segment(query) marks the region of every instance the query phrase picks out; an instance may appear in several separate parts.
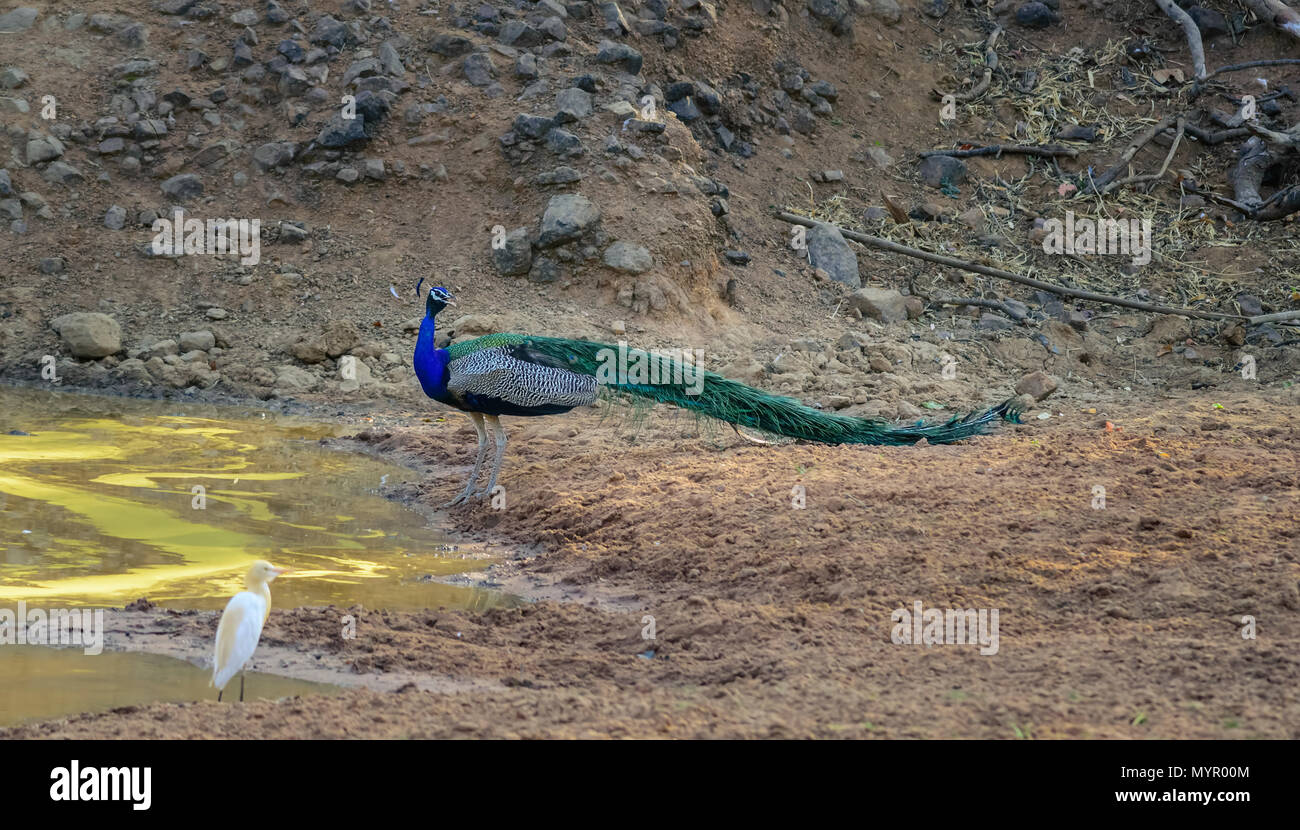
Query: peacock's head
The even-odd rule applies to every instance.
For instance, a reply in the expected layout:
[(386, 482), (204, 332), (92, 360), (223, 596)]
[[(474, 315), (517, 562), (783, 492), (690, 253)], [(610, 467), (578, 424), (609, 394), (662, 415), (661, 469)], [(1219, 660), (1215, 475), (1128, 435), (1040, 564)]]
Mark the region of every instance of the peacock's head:
[[(448, 305), (455, 306), (452, 296), (444, 287), (431, 287), (426, 298), (426, 315), (429, 317), (434, 317)], [(417, 284), (417, 294), (422, 284), (423, 277)]]

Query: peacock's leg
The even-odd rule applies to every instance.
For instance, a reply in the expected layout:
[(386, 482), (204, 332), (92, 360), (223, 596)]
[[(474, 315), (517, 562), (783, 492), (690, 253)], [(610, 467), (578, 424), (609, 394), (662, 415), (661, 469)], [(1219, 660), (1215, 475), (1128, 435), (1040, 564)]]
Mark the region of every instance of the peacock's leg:
[(507, 442), (506, 430), (497, 416), (485, 416), (493, 429), (496, 445), (496, 452), (488, 483), (486, 489), (477, 494), (481, 496), (490, 495), (495, 486), (502, 464)]
[(467, 501), (471, 495), (485, 457), (487, 444), (487, 432), (484, 422), (484, 416), (475, 412), (470, 412), (469, 415), (475, 426), (478, 436), (478, 446), (475, 464), (464, 489), (457, 497), (442, 507), (450, 507)]

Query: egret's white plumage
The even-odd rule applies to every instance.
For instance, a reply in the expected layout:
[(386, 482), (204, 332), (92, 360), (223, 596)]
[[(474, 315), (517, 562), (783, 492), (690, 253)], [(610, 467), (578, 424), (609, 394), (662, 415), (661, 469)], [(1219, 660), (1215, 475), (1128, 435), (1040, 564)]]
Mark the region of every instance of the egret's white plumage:
[[(245, 590), (232, 597), (223, 612), (217, 632), (211, 685), (219, 689), (218, 701), (228, 682), (237, 674), (241, 673), (255, 652), (265, 620), (269, 615), (271, 603), (269, 583), (287, 570), (259, 560), (250, 568), (245, 581)], [(241, 675), (241, 701), (243, 698), (243, 680)]]

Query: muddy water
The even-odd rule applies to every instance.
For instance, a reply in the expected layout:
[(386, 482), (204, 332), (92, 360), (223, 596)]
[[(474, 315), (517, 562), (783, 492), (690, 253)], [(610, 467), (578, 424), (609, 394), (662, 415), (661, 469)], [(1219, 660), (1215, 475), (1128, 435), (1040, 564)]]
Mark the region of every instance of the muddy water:
[[(90, 657), (75, 649), (58, 649), (35, 646), (0, 646), (0, 698), (0, 726), (9, 726), (26, 721), (48, 719), (148, 702), (179, 702), (215, 698), (215, 691), (208, 686), (210, 672), (183, 660), (148, 654), (106, 652)], [(339, 687), (254, 672), (247, 673), (244, 700), (273, 699), (297, 695), (332, 694), (340, 691)], [(238, 700), (239, 682), (237, 677), (228, 688), (224, 700)]]
[[(363, 456), (323, 448), (320, 439), (341, 433), (338, 427), (258, 411), (165, 402), (134, 401), (0, 387), (0, 609), (102, 606), (119, 607), (141, 597), (174, 608), (219, 609), (242, 587), (243, 574), (256, 558), (294, 569), (271, 586), (274, 606), (326, 605), (400, 609), (435, 607), (484, 608), (516, 601), (500, 593), (433, 582), (432, 577), (484, 568), (493, 560), (485, 552), (454, 543), (415, 512), (382, 497), (380, 488), (416, 477), (410, 471)], [(80, 652), (0, 644), (0, 723), (159, 700), (192, 700), (210, 694), (205, 671), (182, 661), (147, 655)], [(314, 685), (261, 675), (250, 683), (260, 696), (320, 692)]]
[(254, 412), (163, 402), (128, 401), (0, 388), (0, 607), (25, 600), (28, 606), (122, 605), (141, 596), (170, 607), (218, 609), (242, 586), (243, 573), (256, 558), (294, 569), (273, 584), (273, 602), (280, 607), (330, 604), (405, 609), (445, 606), (481, 608), (509, 600), (496, 593), (432, 583), (429, 577), (480, 569), (491, 561), (485, 552), (456, 544), (430, 525), (422, 515), (381, 497), (379, 488), (415, 477), (410, 471), (363, 456), (321, 448), (318, 440), (341, 432), (336, 426)]

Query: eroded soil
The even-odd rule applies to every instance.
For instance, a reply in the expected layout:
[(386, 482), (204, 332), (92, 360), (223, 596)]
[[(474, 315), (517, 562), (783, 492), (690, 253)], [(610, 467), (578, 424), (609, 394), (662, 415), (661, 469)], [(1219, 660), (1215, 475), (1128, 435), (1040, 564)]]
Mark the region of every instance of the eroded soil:
[[(507, 508), (498, 512), (483, 504), (452, 510), (446, 520), (470, 537), (537, 543), (536, 551), (488, 576), (519, 590), (539, 585), (569, 599), (477, 614), (439, 610), (405, 614), (357, 609), (357, 639), (339, 637), (340, 608), (275, 610), (267, 626), (258, 670), (294, 672), (282, 652), (351, 673), (369, 686), (336, 697), (241, 704), (159, 704), (0, 731), (3, 737), (921, 737), (1294, 738), (1300, 735), (1300, 706), (1292, 690), (1300, 662), (1292, 646), (1300, 632), (1297, 430), (1289, 417), (1296, 393), (1220, 390), (1215, 396), (1186, 394), (1134, 404), (1052, 410), (1065, 413), (955, 445), (894, 448), (748, 445), (728, 433), (691, 437), (689, 423), (656, 418), (638, 432), (620, 431), (594, 414), (514, 424), (506, 468)], [(362, 436), (373, 449), (432, 471), (418, 491), (394, 495), (428, 505), (448, 498), (471, 459), (472, 429), (454, 418), (442, 422), (370, 430)], [(893, 645), (891, 612), (918, 600), (929, 607), (1000, 609), (999, 651), (983, 657), (976, 646)], [(215, 627), (214, 614), (150, 611), (166, 639), (204, 651)], [(1245, 614), (1256, 619), (1257, 639), (1241, 637)], [(790, 506), (795, 484), (806, 488), (806, 508)], [(655, 640), (642, 639), (647, 613), (655, 618)], [(1105, 487), (1105, 509), (1092, 508), (1097, 485)]]

